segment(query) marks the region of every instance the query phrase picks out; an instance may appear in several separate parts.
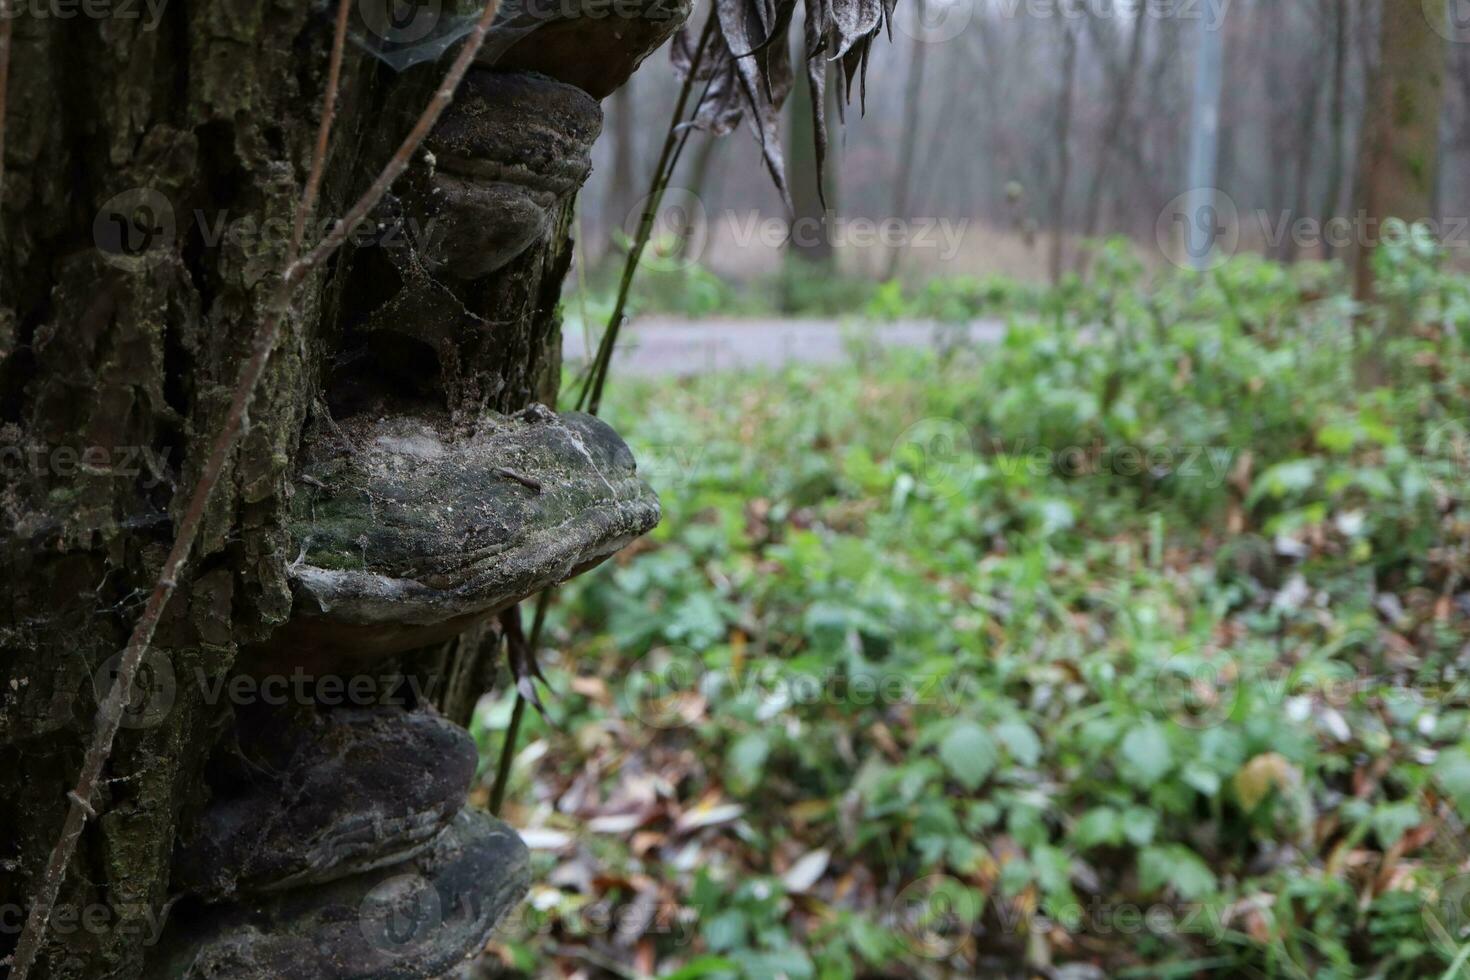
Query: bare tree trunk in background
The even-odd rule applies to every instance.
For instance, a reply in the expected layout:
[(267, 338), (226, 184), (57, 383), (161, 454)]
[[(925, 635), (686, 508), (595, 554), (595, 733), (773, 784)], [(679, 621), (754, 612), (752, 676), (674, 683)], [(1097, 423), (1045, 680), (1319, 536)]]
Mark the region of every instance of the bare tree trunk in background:
[(1218, 150), (1217, 179), (1219, 188), (1229, 191), (1236, 187), (1236, 175), (1240, 163), (1238, 159), (1237, 134), (1242, 128), (1241, 107), (1248, 90), (1244, 80), (1253, 78), (1254, 68), (1248, 63), (1256, 33), (1255, 26), (1260, 16), (1258, 5), (1251, 3), (1246, 9), (1238, 14), (1226, 30), (1224, 70), (1229, 77), (1242, 80), (1240, 84), (1227, 86), (1222, 93)]
[[(810, 87), (805, 70), (795, 72), (795, 88), (788, 102), (787, 177), (794, 209), (792, 233), (786, 244), (786, 270), (790, 273), (832, 266), (835, 256), (818, 187), (819, 177), (815, 143), (815, 124), (811, 110)], [(794, 298), (789, 294), (795, 280), (788, 279), (784, 302), (789, 306)]]
[(1317, 138), (1322, 75), (1318, 67), (1324, 54), (1321, 31), (1314, 29), (1311, 34), (1313, 41), (1296, 73), (1298, 83), (1293, 88), (1299, 100), (1297, 121), (1293, 131), (1297, 149), (1294, 155), (1295, 191), (1289, 220), (1281, 225), (1285, 232), (1282, 257), (1287, 262), (1297, 262), (1301, 244), (1291, 230), (1293, 223), (1299, 219), (1312, 217), (1312, 205), (1310, 196), (1312, 172)]
[(602, 225), (598, 235), (606, 244), (619, 232), (630, 235), (637, 223), (629, 220), (629, 211), (634, 205), (637, 194), (637, 134), (635, 104), (632, 82), (615, 92), (606, 111), (609, 117), (612, 158), (610, 173), (603, 204)]
[(1070, 145), (1077, 56), (1077, 35), (1074, 29), (1062, 18), (1062, 41), (1061, 90), (1054, 136), (1055, 151), (1058, 155), (1059, 165), (1052, 197), (1051, 220), (1052, 237), (1049, 262), (1050, 280), (1054, 286), (1060, 283), (1063, 273), (1064, 242), (1067, 188), (1070, 180), (1071, 160)]
[[(1089, 240), (1097, 234), (1101, 215), (1103, 194), (1107, 175), (1130, 116), (1133, 97), (1143, 61), (1147, 29), (1151, 16), (1146, 12), (1137, 17), (1132, 27), (1132, 35), (1123, 64), (1112, 71), (1115, 82), (1108, 101), (1109, 110), (1104, 123), (1102, 142), (1092, 176), (1084, 209), (1083, 236)], [(1076, 268), (1080, 274), (1085, 272), (1088, 256), (1086, 249), (1078, 251)]]
[[(1344, 176), (1345, 148), (1344, 144), (1346, 80), (1350, 10), (1348, 0), (1322, 0), (1323, 17), (1331, 16), (1333, 34), (1332, 49), (1332, 73), (1329, 94), (1328, 118), (1329, 136), (1329, 161), (1321, 214), (1325, 223), (1340, 214)], [(1324, 242), (1324, 258), (1333, 259), (1336, 250), (1329, 237)]]
[[(922, 96), (924, 73), (929, 44), (922, 36), (916, 36), (913, 40), (903, 102), (903, 127), (899, 145), (900, 156), (894, 180), (894, 193), (891, 216), (902, 220), (908, 220), (913, 166), (916, 155), (923, 107)], [(885, 278), (892, 279), (897, 275), (904, 247), (901, 243), (890, 249)], [(914, 0), (917, 9), (915, 16), (918, 23), (923, 24), (925, 15), (925, 0)]]
[[(1295, 46), (1283, 46), (1271, 43), (1279, 28), (1278, 19), (1283, 14), (1279, 11), (1273, 16), (1268, 14), (1257, 21), (1266, 63), (1267, 92), (1269, 100), (1267, 111), (1260, 114), (1260, 125), (1264, 128), (1271, 164), (1269, 168), (1267, 211), (1273, 223), (1290, 217), (1289, 177), (1291, 172), (1289, 164), (1300, 136), (1296, 129), (1298, 121), (1292, 100), (1299, 96), (1292, 83), (1293, 75), (1287, 71), (1286, 61), (1297, 54)], [(1278, 261), (1287, 261), (1291, 238), (1289, 234), (1274, 242), (1267, 242), (1267, 255)]]
[(1218, 222), (1211, 193), (1217, 182), (1219, 111), (1223, 81), (1223, 25), (1211, 27), (1208, 21), (1201, 20), (1196, 57), (1193, 102), (1191, 114), (1188, 177), (1189, 202), (1186, 207), (1187, 252), (1196, 268), (1203, 268), (1211, 259), (1218, 228)]
[[(981, 81), (973, 95), (983, 103), (971, 113), (979, 119), (992, 172), (998, 179), (993, 181), (986, 198), (987, 212), (995, 221), (1020, 228), (1025, 216), (1020, 203), (1011, 201), (1007, 191), (1012, 184), (1022, 188), (1023, 195), (1034, 188), (1024, 180), (1013, 143), (1014, 134), (1004, 123), (1004, 102), (1002, 98), (1002, 72), (1005, 64), (1001, 38), (997, 26), (986, 18), (981, 18), (972, 23), (975, 54), (968, 66)], [(939, 118), (945, 121), (956, 117), (946, 111)], [(943, 126), (941, 132), (948, 133), (957, 127)]]
[(1355, 295), (1361, 302), (1371, 298), (1374, 291), (1372, 256), (1385, 219), (1397, 218), (1410, 222), (1424, 220), (1433, 214), (1447, 41), (1440, 32), (1447, 12), (1445, 0), (1385, 0), (1379, 44), (1379, 66), (1367, 95), (1367, 106), (1360, 148), (1359, 209), (1367, 219), (1357, 231), (1355, 262)]

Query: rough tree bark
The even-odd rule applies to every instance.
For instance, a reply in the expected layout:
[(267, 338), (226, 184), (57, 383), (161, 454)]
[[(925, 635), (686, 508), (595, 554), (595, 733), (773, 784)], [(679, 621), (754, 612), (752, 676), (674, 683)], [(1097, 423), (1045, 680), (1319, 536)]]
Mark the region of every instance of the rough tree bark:
[[(233, 942), (222, 976), (389, 976), (397, 966), (307, 963), (292, 952), (317, 942), (363, 877), (340, 877), (416, 854), (399, 868), (433, 879), (445, 862), (485, 901), (453, 940), (463, 945), (514, 897), (513, 846), (444, 836), (463, 799), (461, 783), (391, 856), (356, 838), (323, 839), (296, 864), (270, 843), (208, 838), (225, 795), (240, 812), (318, 829), (355, 814), (286, 810), (285, 796), (261, 799), (252, 765), (319, 755), (294, 789), (305, 800), (313, 773), (347, 769), (313, 806), (373, 782), (344, 759), (363, 744), (377, 773), (405, 780), (422, 759), (429, 790), (462, 777), (463, 736), (428, 706), (463, 724), (498, 640), (485, 619), (534, 589), (591, 565), (656, 516), (615, 436), (593, 421), (517, 411), (556, 400), (560, 360), (558, 290), (571, 258), (570, 214), (605, 97), (688, 13), (683, 4), (641, 5), (633, 30), (556, 8), (507, 7), (487, 54), (418, 158), (366, 227), (298, 293), (230, 469), (214, 495), (194, 557), (165, 616), (32, 976), (74, 978), (192, 975), (176, 961), (211, 936)], [(0, 219), (0, 751), (0, 958), (8, 954), (55, 839), (110, 670), (157, 571), (282, 261), (315, 136), (335, 5), (190, 0), (189, 4), (109, 5), (105, 19), (16, 19)], [(443, 75), (433, 56), (479, 5), (424, 4), (409, 20), (373, 19), (361, 3), (317, 223), (341, 213), (381, 168)], [(334, 884), (261, 900), (251, 923), (211, 903), (254, 888), (254, 874), (275, 890), (337, 878)], [(343, 665), (373, 682), (367, 714), (336, 710), (324, 681), (346, 681)], [(269, 702), (261, 678), (294, 674), (308, 666), (306, 694)], [(605, 507), (588, 473), (642, 511)], [(392, 511), (422, 501), (432, 527)], [(273, 931), (252, 953), (232, 936)]]

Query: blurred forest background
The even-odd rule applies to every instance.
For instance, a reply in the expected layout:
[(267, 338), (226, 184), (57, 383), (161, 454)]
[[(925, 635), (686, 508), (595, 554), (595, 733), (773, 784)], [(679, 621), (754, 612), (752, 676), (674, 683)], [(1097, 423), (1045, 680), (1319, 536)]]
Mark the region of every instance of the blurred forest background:
[[(1145, 258), (1157, 263), (1156, 219), (1189, 184), (1190, 136), (1201, 39), (1221, 48), (1218, 151), (1212, 185), (1229, 196), (1237, 212), (1242, 247), (1282, 261), (1341, 257), (1326, 234), (1282, 234), (1283, 222), (1350, 217), (1367, 206), (1362, 151), (1370, 90), (1383, 79), (1381, 28), (1384, 15), (1420, 21), (1420, 34), (1445, 43), (1438, 132), (1439, 167), (1429, 217), (1470, 215), (1470, 43), (1470, 13), (1436, 31), (1426, 30), (1421, 0), (945, 0), (917, 0), (897, 6), (892, 42), (873, 46), (864, 112), (855, 102), (844, 127), (837, 120), (834, 85), (827, 86), (832, 150), (826, 169), (830, 210), (847, 219), (945, 219), (964, 228), (960, 248), (913, 247), (896, 262), (890, 248), (836, 248), (843, 271), (868, 276), (998, 275), (1041, 284), (1087, 268), (1089, 240), (1120, 234), (1136, 242)], [(610, 101), (593, 177), (581, 197), (582, 239), (589, 264), (598, 267), (634, 227), (677, 89), (657, 57)], [(761, 166), (758, 146), (743, 131), (731, 140), (695, 133), (670, 186), (699, 198), (708, 227), (697, 234), (701, 264), (728, 280), (747, 281), (780, 271), (783, 248), (752, 247), (741, 234), (753, 214), (782, 216), (780, 200)], [(822, 213), (815, 192), (810, 119), (801, 82), (784, 113), (788, 172), (800, 217)], [(1470, 229), (1445, 236), (1460, 253), (1470, 252)], [(806, 258), (825, 258), (821, 244), (803, 251)]]
[[(636, 373), (614, 363), (604, 412), (627, 436), (666, 510), (658, 532), (560, 594), (548, 627), (546, 716), (527, 713), (506, 813), (534, 848), (538, 874), (529, 903), (492, 949), (493, 969), (522, 976), (719, 978), (994, 977), (1470, 977), (1470, 318), (1470, 12), (1462, 0), (1184, 0), (1171, 4), (900, 0), (892, 42), (874, 45), (865, 94), (832, 129), (826, 203), (840, 222), (893, 220), (909, 245), (770, 241), (750, 229), (788, 218), (748, 134), (691, 137), (635, 282), (625, 343), (648, 355)], [(614, 99), (579, 219), (580, 260), (565, 297), (569, 387), (580, 378), (583, 336), (603, 329), (678, 88), (660, 54)], [(800, 330), (819, 316), (844, 324), (841, 362), (693, 373), (656, 354), (659, 327), (726, 339), (755, 328), (741, 316)], [(781, 119), (796, 218), (819, 214), (810, 115), (799, 89)], [(485, 700), (476, 721), (489, 781), (512, 712), (513, 692)], [(953, 248), (918, 244), (918, 229), (963, 229)], [(924, 324), (919, 343), (887, 344), (896, 320)], [(1213, 247), (1191, 250), (1178, 233), (1205, 225)], [(1386, 216), (1431, 223), (1380, 234)]]

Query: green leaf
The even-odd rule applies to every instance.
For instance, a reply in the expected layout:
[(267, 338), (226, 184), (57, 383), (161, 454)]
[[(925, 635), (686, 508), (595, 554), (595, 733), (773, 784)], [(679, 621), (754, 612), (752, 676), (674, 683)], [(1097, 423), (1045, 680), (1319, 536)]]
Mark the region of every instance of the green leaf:
[(1125, 737), (1121, 746), (1122, 775), (1127, 781), (1140, 788), (1147, 789), (1158, 783), (1172, 768), (1173, 762), (1171, 750), (1165, 733), (1161, 725), (1148, 721), (1130, 731)]
[(1252, 505), (1264, 496), (1280, 499), (1288, 496), (1304, 493), (1317, 482), (1320, 462), (1312, 457), (1279, 463), (1269, 468), (1258, 477), (1251, 489), (1247, 502)]
[(1433, 766), (1434, 779), (1441, 789), (1454, 800), (1462, 818), (1470, 819), (1470, 749), (1460, 746), (1440, 753)]
[(994, 741), (986, 730), (974, 722), (963, 721), (954, 725), (939, 745), (940, 758), (950, 775), (968, 790), (976, 790), (985, 781), (994, 769), (997, 762), (997, 749)]
[(1184, 782), (1195, 789), (1204, 796), (1213, 797), (1217, 795), (1221, 787), (1222, 781), (1220, 774), (1208, 766), (1196, 762), (1188, 765), (1183, 769), (1182, 776)]
[(745, 945), (748, 933), (748, 923), (745, 915), (737, 909), (731, 909), (715, 916), (705, 923), (701, 931), (702, 937), (709, 948), (718, 952), (733, 951), (739, 947)]
[(1394, 804), (1382, 805), (1375, 809), (1372, 818), (1372, 825), (1382, 847), (1387, 849), (1397, 842), (1406, 832), (1420, 824), (1424, 819), (1416, 802), (1404, 801)]
[(764, 979), (784, 976), (790, 980), (803, 980), (814, 976), (814, 967), (806, 953), (795, 947), (787, 947), (781, 950), (755, 953), (741, 953), (737, 955), (747, 977)]
[(1042, 750), (1041, 742), (1030, 726), (1019, 720), (1013, 719), (1002, 723), (995, 728), (995, 734), (1015, 761), (1026, 767), (1035, 766), (1040, 759)]
[(691, 961), (684, 966), (672, 972), (663, 975), (664, 980), (695, 980), (715, 976), (724, 976), (738, 969), (737, 962), (727, 958), (712, 956), (702, 956)]
[(1109, 807), (1095, 807), (1084, 814), (1073, 828), (1071, 835), (1072, 842), (1077, 848), (1085, 849), (1097, 846), (1118, 846), (1124, 841), (1124, 831), (1122, 818), (1118, 811)]
[(1158, 818), (1154, 812), (1144, 807), (1129, 807), (1123, 814), (1123, 832), (1128, 841), (1137, 847), (1146, 846), (1153, 841), (1157, 830)]
[(1139, 855), (1140, 884), (1145, 891), (1154, 891), (1168, 885), (1183, 899), (1193, 901), (1203, 898), (1213, 893), (1217, 886), (1215, 875), (1198, 855), (1188, 847), (1180, 844), (1147, 847)]
[(730, 749), (726, 757), (726, 772), (732, 791), (743, 795), (755, 789), (760, 783), (771, 748), (771, 739), (765, 732), (753, 732), (741, 736)]

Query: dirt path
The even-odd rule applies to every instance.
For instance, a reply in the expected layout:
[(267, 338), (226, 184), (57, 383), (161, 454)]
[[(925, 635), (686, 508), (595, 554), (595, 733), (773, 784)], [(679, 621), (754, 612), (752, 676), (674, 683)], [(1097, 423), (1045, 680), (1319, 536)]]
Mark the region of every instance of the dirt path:
[[(846, 342), (849, 337), (867, 337), (886, 347), (923, 347), (935, 342), (936, 325), (925, 321), (903, 321), (880, 324), (827, 320), (688, 319), (664, 317), (642, 317), (629, 323), (620, 338), (613, 371), (637, 376), (688, 375), (751, 367), (779, 367), (790, 363), (827, 364), (841, 362), (847, 355)], [(1004, 335), (1004, 322), (997, 320), (975, 320), (968, 329), (972, 342), (995, 342)], [(584, 359), (584, 338), (569, 334), (564, 343), (569, 362)]]

